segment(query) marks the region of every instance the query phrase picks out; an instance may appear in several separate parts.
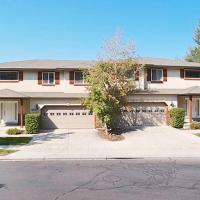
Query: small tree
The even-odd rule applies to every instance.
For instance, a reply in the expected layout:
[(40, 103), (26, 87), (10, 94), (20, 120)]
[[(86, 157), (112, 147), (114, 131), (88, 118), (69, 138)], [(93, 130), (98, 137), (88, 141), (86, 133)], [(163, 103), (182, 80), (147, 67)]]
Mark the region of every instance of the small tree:
[(122, 42), (120, 33), (116, 33), (114, 37), (109, 40), (106, 40), (103, 47), (103, 56), (99, 62), (98, 62), (91, 68), (86, 72), (86, 79), (89, 84), (88, 88), (89, 92), (89, 96), (84, 100), (84, 104), (91, 110), (95, 112), (99, 119), (107, 126), (113, 129), (115, 128), (116, 122), (119, 117), (122, 113), (123, 109), (127, 106), (127, 96), (134, 91), (135, 87), (134, 77), (133, 74), (137, 74), (141, 67), (133, 60), (134, 48), (131, 42), (125, 43)]
[(192, 62), (199, 62), (200, 64), (200, 20), (199, 23), (196, 29), (194, 37), (194, 42), (196, 43), (196, 47), (191, 48), (187, 56), (186, 55), (186, 60)]

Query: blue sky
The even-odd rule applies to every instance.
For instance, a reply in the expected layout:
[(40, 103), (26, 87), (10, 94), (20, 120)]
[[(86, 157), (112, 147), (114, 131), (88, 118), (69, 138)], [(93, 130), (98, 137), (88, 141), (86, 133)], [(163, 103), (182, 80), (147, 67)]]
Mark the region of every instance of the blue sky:
[(95, 59), (104, 39), (111, 37), (118, 28), (122, 29), (125, 40), (132, 39), (136, 45), (137, 55), (141, 56), (171, 58), (184, 58), (188, 48), (194, 46), (193, 39), (194, 30), (200, 17), (200, 0), (0, 0), (0, 62), (17, 60), (32, 59)]

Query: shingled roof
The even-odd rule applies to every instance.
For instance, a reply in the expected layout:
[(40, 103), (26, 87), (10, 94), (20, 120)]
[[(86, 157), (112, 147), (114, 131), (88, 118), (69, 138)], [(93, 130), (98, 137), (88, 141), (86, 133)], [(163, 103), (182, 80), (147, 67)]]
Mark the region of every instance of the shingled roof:
[(80, 60), (27, 60), (23, 61), (19, 61), (11, 62), (0, 63), (0, 69), (54, 69), (52, 70), (59, 69), (69, 69), (80, 68), (82, 69), (87, 68), (91, 66), (95, 63), (94, 61)]
[(168, 59), (156, 58), (146, 57), (142, 57), (140, 58), (136, 58), (136, 61), (139, 61), (137, 62), (144, 65), (148, 65), (163, 66), (172, 66), (176, 67), (174, 66), (181, 67), (200, 67), (200, 63), (190, 62), (189, 62), (182, 60), (176, 60)]
[(0, 91), (0, 98), (27, 98), (29, 97), (24, 94), (19, 92), (18, 92), (8, 89), (3, 89), (1, 90)]
[[(88, 68), (93, 66), (97, 61), (87, 60), (23, 60), (25, 61), (20, 61), (10, 62), (0, 63), (0, 69), (50, 69), (54, 70), (59, 69), (83, 69)], [(195, 67), (200, 68), (200, 63), (191, 62), (187, 62), (182, 60), (175, 60), (167, 59), (155, 58), (145, 57), (141, 57), (139, 58), (135, 58), (135, 59), (139, 64), (155, 66), (178, 67)]]

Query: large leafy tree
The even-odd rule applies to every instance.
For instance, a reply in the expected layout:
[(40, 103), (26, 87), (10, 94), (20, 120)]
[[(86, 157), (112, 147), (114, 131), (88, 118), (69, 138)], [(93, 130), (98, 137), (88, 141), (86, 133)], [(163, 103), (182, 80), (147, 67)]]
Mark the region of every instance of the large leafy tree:
[(200, 62), (200, 20), (199, 23), (196, 29), (194, 37), (194, 41), (196, 44), (196, 46), (190, 49), (190, 50), (186, 57), (186, 60), (192, 62)]
[(121, 38), (121, 33), (116, 33), (114, 37), (110, 39), (105, 41), (102, 49), (101, 58), (93, 67), (86, 71), (86, 77), (88, 84), (89, 96), (84, 100), (84, 104), (97, 115), (100, 120), (108, 127), (115, 128), (117, 119), (121, 115), (123, 110), (127, 105), (127, 96), (134, 91), (135, 87), (135, 77), (140, 69), (140, 66), (134, 61), (133, 56), (135, 52), (133, 44), (130, 42), (124, 43)]

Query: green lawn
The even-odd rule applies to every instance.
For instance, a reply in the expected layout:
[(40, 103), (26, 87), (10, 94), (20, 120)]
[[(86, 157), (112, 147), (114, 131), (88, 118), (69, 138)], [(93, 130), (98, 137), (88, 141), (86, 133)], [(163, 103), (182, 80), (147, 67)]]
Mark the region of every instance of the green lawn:
[(12, 153), (16, 152), (16, 150), (4, 149), (0, 149), (0, 156), (6, 155)]
[(29, 143), (31, 141), (32, 137), (0, 137), (0, 145), (21, 145)]
[(200, 137), (200, 133), (196, 133), (195, 135), (199, 137)]

